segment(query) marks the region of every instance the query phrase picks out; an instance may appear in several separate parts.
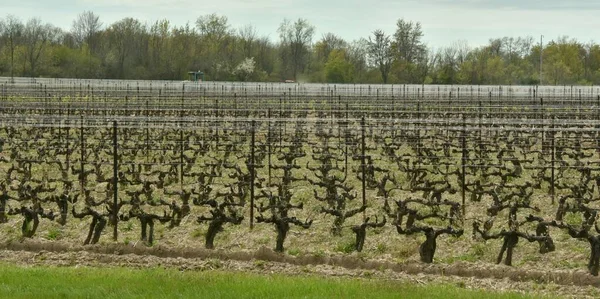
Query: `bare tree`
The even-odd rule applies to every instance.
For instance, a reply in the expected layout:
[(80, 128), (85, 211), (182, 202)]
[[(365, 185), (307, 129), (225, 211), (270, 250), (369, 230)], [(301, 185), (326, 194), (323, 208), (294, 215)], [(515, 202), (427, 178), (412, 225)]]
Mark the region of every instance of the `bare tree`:
[(143, 25), (136, 19), (130, 18), (126, 18), (111, 25), (109, 29), (109, 40), (111, 49), (115, 52), (115, 57), (116, 57), (118, 77), (123, 79), (124, 75), (125, 65), (127, 59), (135, 49), (140, 34), (143, 30)]
[(238, 34), (240, 39), (242, 51), (244, 57), (253, 57), (254, 50), (255, 44), (257, 40), (257, 33), (256, 29), (253, 25), (249, 24), (238, 29)]
[(345, 40), (333, 33), (327, 33), (322, 36), (321, 40), (318, 41), (315, 46), (315, 51), (318, 59), (323, 62), (327, 61), (330, 53), (334, 50), (340, 50), (345, 49), (349, 46)]
[(80, 47), (85, 43), (87, 44), (91, 54), (97, 50), (97, 45), (98, 35), (100, 31), (103, 24), (97, 15), (90, 11), (85, 11), (78, 15), (77, 19), (73, 21), (72, 29), (71, 31), (77, 43)]
[(361, 39), (354, 41), (349, 44), (347, 52), (348, 58), (354, 67), (355, 73), (357, 75), (364, 73), (367, 69), (367, 64), (368, 42), (366, 39), (362, 38)]
[(169, 77), (169, 69), (171, 68), (173, 56), (169, 49), (170, 42), (168, 42), (171, 36), (171, 25), (169, 21), (165, 19), (154, 22), (150, 27), (148, 46), (150, 64), (154, 71), (156, 78), (160, 79)]
[(512, 37), (505, 37), (501, 39), (501, 51), (506, 61), (512, 61), (517, 58), (516, 56), (517, 44), (517, 40), (516, 40)]
[(5, 37), (5, 28), (6, 28), (4, 20), (0, 18), (0, 42), (1, 40), (0, 47), (0, 51), (1, 51), (3, 47), (4, 47), (6, 43), (4, 39)]
[(439, 73), (440, 79), (444, 84), (453, 84), (457, 83), (457, 75), (459, 66), (457, 60), (458, 49), (455, 44), (454, 46), (446, 47), (440, 50), (437, 55), (439, 55), (438, 57), (440, 65)]
[(383, 82), (387, 83), (389, 74), (393, 60), (393, 55), (390, 37), (383, 32), (384, 31), (378, 29), (373, 32), (373, 38), (369, 37), (368, 44), (368, 50), (367, 54), (371, 64), (378, 68), (381, 74)]
[(59, 34), (61, 30), (49, 24), (43, 24), (39, 18), (32, 18), (26, 24), (23, 31), (23, 40), (26, 52), (25, 59), (29, 66), (29, 72), (25, 72), (30, 76), (35, 78), (36, 74), (36, 70), (39, 60), (45, 49), (48, 43), (54, 40)]
[(201, 36), (213, 41), (219, 42), (220, 41), (231, 33), (230, 28), (228, 22), (228, 18), (225, 16), (219, 16), (213, 13), (213, 14), (202, 16), (198, 18), (196, 22), (196, 26), (198, 29)]
[(234, 32), (230, 27), (227, 17), (218, 15), (213, 13), (213, 14), (202, 16), (197, 19), (196, 26), (200, 35), (200, 49), (205, 56), (205, 60), (201, 62), (202, 69), (207, 70), (208, 75), (214, 80), (220, 80), (227, 79), (231, 72), (231, 70), (236, 64), (236, 60), (234, 55), (236, 46), (234, 37)]
[(535, 42), (533, 37), (529, 36), (525, 36), (527, 37), (522, 37), (518, 38), (517, 42), (518, 46), (518, 50), (519, 56), (524, 57), (530, 54), (533, 49), (533, 46)]
[(4, 34), (9, 48), (11, 71), (10, 69), (11, 82), (14, 81), (14, 61), (15, 51), (17, 46), (21, 44), (23, 31), (24, 26), (20, 19), (12, 15), (8, 15), (4, 23)]
[(294, 80), (296, 80), (299, 72), (302, 72), (308, 63), (309, 50), (315, 30), (315, 27), (310, 24), (307, 20), (300, 18), (293, 23), (287, 19), (283, 21), (278, 29), (281, 41), (281, 56), (284, 66), (290, 69)]
[(85, 11), (78, 15), (77, 19), (73, 21), (71, 33), (75, 42), (78, 47), (83, 48), (87, 44), (88, 68), (88, 74), (92, 74), (92, 55), (98, 52), (100, 35), (101, 28), (103, 24), (100, 22), (100, 18), (91, 11)]
[(456, 48), (457, 53), (456, 55), (457, 63), (460, 65), (464, 63), (467, 59), (468, 55), (472, 52), (472, 50), (469, 45), (467, 40), (459, 40), (453, 43), (453, 47)]
[(264, 36), (265, 37), (258, 38), (256, 42), (256, 55), (255, 60), (257, 64), (257, 68), (262, 69), (266, 74), (270, 74), (274, 71), (275, 63), (275, 58), (277, 54), (275, 49), (271, 41), (268, 37)]

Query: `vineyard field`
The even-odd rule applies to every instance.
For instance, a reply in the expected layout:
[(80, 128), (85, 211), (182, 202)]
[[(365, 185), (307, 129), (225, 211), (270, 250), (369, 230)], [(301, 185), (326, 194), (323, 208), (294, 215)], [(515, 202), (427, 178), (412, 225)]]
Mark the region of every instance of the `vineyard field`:
[[(0, 78), (0, 240), (8, 244), (25, 240), (92, 246), (111, 244), (168, 248), (201, 248), (231, 252), (253, 252), (265, 247), (294, 258), (346, 256), (389, 263), (449, 266), (460, 262), (474, 269), (502, 264), (508, 269), (540, 272), (539, 280), (600, 286), (600, 228), (597, 223), (600, 203), (600, 88), (594, 87), (375, 85), (350, 85), (90, 80)], [(585, 283), (571, 281), (579, 276)], [(467, 271), (462, 276), (478, 276)]]

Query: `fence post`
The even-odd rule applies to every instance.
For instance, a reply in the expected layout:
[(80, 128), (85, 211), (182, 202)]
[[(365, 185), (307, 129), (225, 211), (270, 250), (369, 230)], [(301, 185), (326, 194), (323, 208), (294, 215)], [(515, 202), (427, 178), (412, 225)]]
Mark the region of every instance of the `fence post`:
[(282, 130), (284, 120), (283, 119), (282, 100), (281, 96), (279, 99), (279, 122), (278, 126), (279, 130), (279, 148), (280, 152), (282, 148), (283, 130), (283, 128)]
[(555, 138), (554, 123), (554, 119), (552, 119), (551, 134), (551, 194), (552, 204), (556, 203), (555, 202)]
[(544, 112), (544, 105), (543, 98), (540, 98), (540, 111), (542, 126), (542, 153), (545, 153), (547, 148), (545, 145), (545, 134), (546, 134), (545, 130), (544, 117), (545, 119)]
[(482, 103), (480, 98), (478, 97), (479, 106), (478, 109), (478, 133), (479, 153), (479, 157), (482, 157), (481, 152), (483, 148), (482, 141)]
[(339, 120), (342, 118), (340, 104), (340, 100), (341, 102), (340, 96), (338, 96), (338, 100), (336, 106), (335, 112), (335, 116), (337, 120), (338, 137), (338, 141), (341, 142), (341, 122), (343, 121)]
[[(234, 97), (233, 95), (234, 101), (234, 116), (237, 120), (238, 114), (238, 108), (237, 97), (237, 93), (234, 93)], [(237, 122), (234, 123), (237, 124)]]
[(69, 149), (70, 133), (70, 104), (68, 104), (67, 109), (67, 118), (66, 137), (66, 141), (65, 139), (66, 147), (66, 159), (67, 171), (69, 170), (70, 166), (70, 153)]
[(113, 215), (114, 219), (113, 236), (114, 241), (116, 241), (118, 237), (118, 177), (118, 155), (117, 132), (117, 122), (113, 120), (113, 177), (112, 181), (113, 183)]
[(272, 146), (271, 133), (271, 108), (268, 108), (267, 114), (268, 124), (267, 140), (268, 154), (267, 152), (268, 158), (268, 186), (271, 186), (271, 178), (272, 174), (271, 161)]
[(215, 118), (214, 122), (215, 126), (215, 133), (216, 147), (214, 148), (218, 149), (219, 147), (219, 129), (220, 123), (218, 119), (219, 117), (219, 99), (217, 98), (215, 98), (215, 103), (214, 110)]
[[(362, 203), (363, 207), (366, 206), (366, 175), (365, 154), (365, 148), (366, 144), (365, 139), (365, 120), (364, 115), (361, 119), (361, 152), (362, 150), (361, 157), (361, 168), (362, 174), (361, 178), (362, 184)], [(366, 219), (366, 210), (364, 210), (363, 213), (363, 221), (367, 220)]]
[(344, 153), (345, 151), (344, 158), (344, 167), (345, 177), (347, 177), (348, 173), (348, 154), (349, 134), (349, 106), (348, 102), (346, 102), (345, 121), (344, 132), (345, 146)]
[(91, 87), (91, 94), (89, 99), (88, 97), (87, 103), (88, 109), (86, 109), (89, 114), (89, 107), (90, 103), (94, 104), (94, 89), (95, 88)]
[(417, 102), (417, 116), (416, 131), (417, 155), (417, 160), (418, 164), (417, 164), (420, 169), (421, 166), (422, 159), (421, 154), (421, 140), (420, 131), (421, 127), (420, 120), (420, 102)]
[(81, 121), (80, 130), (80, 155), (81, 153), (80, 162), (80, 180), (82, 197), (85, 193), (84, 191), (85, 185), (85, 175), (84, 171), (85, 157), (85, 147), (84, 130), (83, 119), (83, 115), (80, 116)]
[(461, 191), (462, 199), (462, 203), (463, 217), (465, 217), (466, 213), (465, 199), (466, 197), (466, 164), (467, 160), (466, 141), (466, 117), (464, 113), (462, 116), (463, 120), (462, 127), (462, 153), (461, 166), (462, 170), (461, 173), (461, 185), (462, 193)]
[(250, 229), (253, 229), (254, 225), (254, 193), (255, 171), (254, 159), (255, 155), (255, 120), (252, 120), (251, 125), (251, 149), (249, 169), (250, 173)]
[(182, 195), (183, 193), (183, 189), (184, 169), (184, 149), (183, 132), (183, 128), (181, 128), (180, 131), (179, 141), (180, 143), (180, 157), (179, 161), (180, 167), (180, 187), (182, 191)]
[[(62, 133), (62, 124), (63, 118), (62, 113), (62, 109), (59, 108), (58, 111), (58, 139), (60, 142), (63, 138)], [(52, 126), (51, 127), (51, 133), (53, 136), (54, 132), (54, 129), (55, 125), (54, 125)], [(50, 113), (52, 113), (51, 111)]]
[(150, 143), (149, 136), (149, 122), (150, 114), (149, 107), (149, 103), (148, 98), (145, 103), (145, 111), (146, 117), (145, 130), (145, 149), (146, 163), (148, 163), (149, 155), (149, 150), (150, 152), (149, 145), (149, 141)]
[(183, 131), (184, 119), (184, 97), (185, 83), (182, 88), (182, 94), (180, 106), (180, 118), (179, 122), (180, 134), (179, 138), (180, 146), (180, 186), (183, 196), (183, 192), (184, 164), (184, 154), (185, 150), (184, 145)]
[[(600, 95), (597, 96), (596, 115), (596, 120), (599, 121), (600, 121)], [(597, 139), (596, 142), (596, 150), (600, 155), (600, 139)], [(600, 125), (597, 125), (596, 128), (596, 135), (598, 132), (599, 129), (600, 131)]]

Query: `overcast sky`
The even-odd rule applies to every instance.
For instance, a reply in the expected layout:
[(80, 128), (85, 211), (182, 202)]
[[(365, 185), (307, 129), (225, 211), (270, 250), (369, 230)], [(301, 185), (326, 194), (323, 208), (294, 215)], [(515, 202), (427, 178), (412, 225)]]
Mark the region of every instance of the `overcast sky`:
[(582, 42), (600, 41), (600, 1), (596, 0), (408, 0), (401, 1), (385, 0), (280, 0), (276, 1), (264, 0), (58, 0), (0, 0), (0, 17), (12, 14), (24, 20), (33, 17), (38, 17), (64, 29), (70, 29), (72, 22), (79, 13), (89, 9), (99, 15), (105, 26), (125, 17), (133, 17), (148, 23), (165, 18), (177, 25), (182, 25), (189, 21), (193, 25), (198, 16), (214, 13), (227, 16), (232, 27), (237, 28), (247, 24), (253, 24), (261, 36), (268, 36), (274, 41), (278, 39), (276, 30), (283, 19), (305, 18), (316, 27), (315, 41), (325, 33), (333, 32), (349, 41), (369, 36), (374, 29), (382, 29), (391, 35), (395, 29), (396, 20), (401, 18), (422, 23), (425, 42), (431, 47), (437, 48), (450, 45), (457, 40), (466, 40), (471, 47), (486, 44), (490, 38), (509, 36), (532, 36), (538, 39), (543, 34), (546, 41), (561, 36), (573, 37)]

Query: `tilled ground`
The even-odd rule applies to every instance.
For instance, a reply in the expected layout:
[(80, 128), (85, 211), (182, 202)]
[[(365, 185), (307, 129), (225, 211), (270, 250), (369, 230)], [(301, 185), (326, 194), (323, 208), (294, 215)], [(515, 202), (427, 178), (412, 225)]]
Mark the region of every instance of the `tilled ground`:
[(545, 271), (539, 273), (529, 270), (521, 270), (503, 266), (492, 266), (483, 264), (462, 262), (451, 265), (426, 265), (414, 263), (398, 264), (376, 261), (366, 261), (357, 256), (321, 257), (294, 257), (277, 254), (269, 249), (263, 248), (253, 252), (213, 251), (197, 249), (171, 249), (158, 246), (150, 248), (129, 246), (118, 244), (98, 246), (76, 246), (55, 242), (46, 242), (27, 241), (0, 244), (0, 261), (25, 266), (43, 265), (77, 267), (116, 267), (149, 268), (157, 267), (174, 268), (184, 271), (203, 271), (210, 270), (239, 271), (266, 274), (303, 275), (319, 275), (331, 277), (353, 277), (363, 279), (384, 279), (391, 282), (424, 284), (431, 283), (451, 284), (469, 289), (483, 289), (491, 291), (513, 291), (554, 297), (558, 296), (582, 298), (594, 298), (600, 296), (600, 279), (591, 276), (582, 271)]

